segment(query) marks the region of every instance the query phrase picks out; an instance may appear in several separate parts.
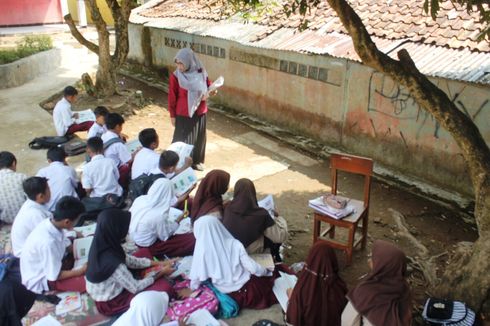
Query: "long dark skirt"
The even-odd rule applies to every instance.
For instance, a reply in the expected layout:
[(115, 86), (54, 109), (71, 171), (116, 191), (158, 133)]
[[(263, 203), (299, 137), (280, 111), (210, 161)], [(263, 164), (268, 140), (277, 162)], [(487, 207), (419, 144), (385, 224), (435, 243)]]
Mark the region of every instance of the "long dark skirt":
[(181, 116), (176, 116), (175, 126), (173, 138), (172, 143), (180, 141), (189, 144), (194, 145), (193, 154), (192, 153), (193, 164), (204, 163), (205, 158), (206, 136), (206, 114), (200, 115), (195, 114), (192, 118)]

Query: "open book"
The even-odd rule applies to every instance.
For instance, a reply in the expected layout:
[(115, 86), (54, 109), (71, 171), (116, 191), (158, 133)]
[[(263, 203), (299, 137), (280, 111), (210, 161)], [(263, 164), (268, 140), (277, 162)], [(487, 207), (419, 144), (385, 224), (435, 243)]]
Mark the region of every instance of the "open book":
[(275, 207), (274, 201), (272, 195), (269, 195), (262, 199), (263, 200), (258, 201), (258, 206), (263, 208), (267, 210), (272, 218), (274, 219), (275, 217), (274, 213)]
[(78, 118), (76, 119), (76, 123), (80, 124), (81, 123), (89, 121), (95, 121), (96, 119), (94, 112), (90, 109), (88, 109), (81, 111), (76, 111), (72, 113), (78, 113)]
[(167, 150), (173, 151), (174, 152), (178, 154), (179, 158), (179, 160), (176, 167), (179, 169), (183, 167), (185, 163), (185, 158), (191, 156), (192, 151), (194, 147), (193, 145), (190, 145), (183, 142), (175, 142), (170, 145)]
[(131, 154), (135, 152), (138, 148), (143, 147), (138, 139), (133, 139), (135, 140), (127, 141), (125, 144), (126, 147)]
[(96, 228), (97, 223), (92, 223), (92, 224), (84, 226), (78, 227), (74, 227), (74, 230), (81, 233), (84, 236), (82, 237), (87, 237), (95, 234)]
[(175, 193), (176, 196), (180, 196), (187, 192), (191, 187), (197, 183), (197, 177), (194, 171), (191, 167), (189, 167), (183, 171), (172, 178), (171, 180), (173, 184)]
[(77, 269), (81, 267), (86, 263), (88, 262), (88, 258), (90, 247), (92, 243), (93, 239), (93, 235), (88, 237), (75, 239), (73, 243), (73, 249), (75, 261), (73, 269)]
[(284, 312), (288, 311), (287, 310), (287, 306), (289, 298), (288, 299), (287, 291), (289, 288), (293, 289), (297, 282), (297, 277), (294, 275), (287, 274), (279, 271), (280, 277), (274, 281), (273, 291)]
[(268, 253), (263, 253), (265, 254), (250, 254), (249, 256), (257, 263), (263, 267), (269, 270), (274, 270), (275, 266), (272, 255)]
[(220, 325), (219, 321), (215, 319), (211, 313), (208, 310), (204, 309), (198, 309), (189, 315), (188, 320), (187, 318), (186, 324), (190, 325), (205, 326), (220, 326)]
[(56, 316), (57, 315), (61, 315), (82, 308), (82, 303), (81, 296), (79, 292), (63, 292), (61, 293), (57, 293), (57, 295), (61, 300), (57, 305), (55, 309)]

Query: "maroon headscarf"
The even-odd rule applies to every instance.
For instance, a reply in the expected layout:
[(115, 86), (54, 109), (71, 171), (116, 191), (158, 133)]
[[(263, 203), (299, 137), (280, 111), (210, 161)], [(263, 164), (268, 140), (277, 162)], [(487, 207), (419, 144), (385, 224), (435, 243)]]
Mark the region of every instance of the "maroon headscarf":
[(411, 300), (410, 289), (405, 277), (407, 267), (405, 254), (399, 249), (391, 243), (377, 239), (373, 244), (372, 251), (372, 260), (373, 266), (372, 270), (358, 286), (349, 292), (348, 297), (355, 309), (364, 317), (375, 326), (382, 326), (386, 325), (395, 326), (403, 326), (410, 325), (411, 321), (411, 316), (412, 304)]
[(246, 247), (247, 247), (256, 240), (263, 234), (265, 229), (275, 224), (274, 220), (272, 219), (267, 210), (258, 206), (255, 187), (252, 181), (244, 178), (237, 181), (234, 188), (234, 197), (230, 204), (225, 208), (224, 213), (223, 223), (230, 233)]
[(341, 325), (341, 314), (347, 302), (346, 296), (347, 288), (345, 282), (338, 276), (338, 263), (334, 250), (324, 242), (318, 241), (311, 248), (307, 258), (306, 263), (297, 283), (294, 288), (289, 301), (287, 312), (287, 322), (295, 326), (337, 326)]
[(223, 215), (223, 206), (222, 195), (228, 190), (230, 178), (230, 174), (222, 170), (212, 170), (204, 177), (199, 186), (193, 201), (190, 215), (193, 223), (200, 217), (218, 209)]

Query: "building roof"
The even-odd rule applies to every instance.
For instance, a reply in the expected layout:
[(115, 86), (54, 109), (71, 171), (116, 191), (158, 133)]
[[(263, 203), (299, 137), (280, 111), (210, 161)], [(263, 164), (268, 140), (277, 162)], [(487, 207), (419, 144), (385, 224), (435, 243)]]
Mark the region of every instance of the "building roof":
[[(463, 7), (456, 8), (449, 1), (441, 3), (441, 8), (438, 19), (434, 20), (423, 11), (423, 0), (382, 1), (376, 0), (351, 0), (350, 2), (365, 24), (374, 41), (382, 51), (396, 58), (396, 52), (405, 47), (410, 53), (419, 69), (426, 75), (486, 84), (490, 84), (490, 43), (485, 40), (481, 42), (476, 41), (482, 27), (478, 22), (478, 13), (467, 13)], [(336, 57), (360, 61), (353, 47), (352, 42), (335, 13), (326, 2), (322, 2), (308, 13), (309, 26), (304, 32), (297, 32), (302, 18), (298, 15), (287, 17), (279, 6), (257, 21), (246, 23), (229, 9), (223, 9), (217, 1), (203, 0), (154, 0), (133, 12), (131, 21), (139, 20), (155, 27), (175, 29), (199, 35), (222, 38), (257, 47), (318, 54), (326, 54)]]

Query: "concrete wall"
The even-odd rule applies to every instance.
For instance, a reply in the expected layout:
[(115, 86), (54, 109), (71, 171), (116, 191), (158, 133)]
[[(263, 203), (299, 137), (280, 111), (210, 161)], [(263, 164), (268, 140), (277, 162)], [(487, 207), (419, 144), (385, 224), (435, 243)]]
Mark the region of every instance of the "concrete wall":
[[(310, 55), (245, 46), (231, 41), (188, 34), (176, 31), (130, 24), (130, 59), (143, 63), (149, 62), (158, 67), (166, 67), (173, 71), (173, 59), (179, 48), (192, 45), (205, 66), (211, 79), (223, 74), (226, 83), (216, 100), (226, 106), (259, 116), (273, 123), (281, 125), (349, 152), (371, 157), (377, 162), (400, 172), (466, 195), (471, 194), (471, 187), (460, 151), (448, 133), (439, 127), (432, 117), (419, 107), (408, 93), (382, 74), (353, 61), (318, 55)], [(490, 87), (480, 86), (433, 77), (433, 82), (443, 89), (457, 105), (474, 120), (487, 142), (490, 142)]]
[(61, 49), (52, 49), (47, 51), (41, 52), (16, 61), (8, 64), (0, 65), (0, 89), (19, 86), (29, 81), (42, 74), (59, 67), (61, 60)]
[(60, 1), (58, 0), (0, 0), (0, 26), (26, 25), (37, 24), (56, 23), (63, 22)]

